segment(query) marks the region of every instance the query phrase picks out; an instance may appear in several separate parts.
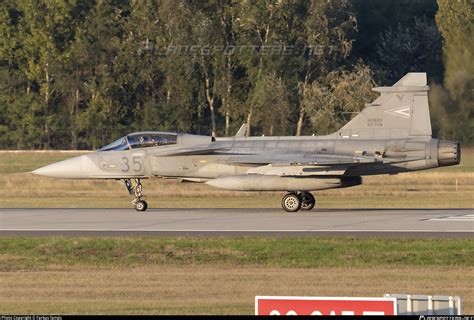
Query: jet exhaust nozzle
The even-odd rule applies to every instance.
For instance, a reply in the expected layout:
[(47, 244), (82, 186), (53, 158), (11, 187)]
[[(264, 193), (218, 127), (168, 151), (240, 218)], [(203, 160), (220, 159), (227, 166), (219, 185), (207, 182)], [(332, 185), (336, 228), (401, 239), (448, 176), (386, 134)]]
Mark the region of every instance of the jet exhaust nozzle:
[(459, 164), (461, 159), (461, 152), (460, 143), (446, 140), (439, 140), (437, 152), (438, 152), (438, 166), (450, 166)]

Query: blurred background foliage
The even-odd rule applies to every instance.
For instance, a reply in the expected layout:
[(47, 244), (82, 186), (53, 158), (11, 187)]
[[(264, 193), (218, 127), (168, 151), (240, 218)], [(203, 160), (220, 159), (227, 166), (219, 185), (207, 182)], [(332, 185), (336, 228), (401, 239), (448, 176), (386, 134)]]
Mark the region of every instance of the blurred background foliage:
[(474, 66), (473, 3), (468, 0), (335, 0), (331, 1), (231, 0), (188, 1), (172, 0), (95, 0), (0, 0), (0, 149), (82, 149), (97, 148), (128, 132), (143, 130), (163, 130), (216, 135), (232, 135), (243, 122), (250, 123), (252, 135), (285, 135), (326, 134), (340, 127), (375, 97), (371, 89), (374, 85), (391, 85), (409, 71), (428, 72), (432, 122), (435, 136), (467, 142), (474, 141), (474, 105), (473, 98)]

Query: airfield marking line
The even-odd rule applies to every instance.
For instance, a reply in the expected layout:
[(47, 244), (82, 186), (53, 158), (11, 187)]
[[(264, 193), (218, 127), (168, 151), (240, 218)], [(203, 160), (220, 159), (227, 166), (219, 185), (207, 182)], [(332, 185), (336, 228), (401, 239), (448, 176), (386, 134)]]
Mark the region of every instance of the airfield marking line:
[(474, 214), (462, 214), (460, 215), (445, 216), (441, 217), (433, 218), (426, 219), (426, 221), (461, 221), (474, 222)]
[[(368, 220), (359, 221), (348, 223), (342, 223), (333, 225), (333, 228), (347, 227), (359, 225), (376, 222), (384, 221), (389, 220), (393, 220), (393, 217), (391, 216), (387, 216), (389, 217), (383, 217), (371, 219), (369, 217)], [(317, 230), (319, 229), (315, 229), (313, 230)]]
[(44, 232), (65, 231), (79, 231), (113, 232), (217, 232), (215, 233), (224, 232), (266, 232), (270, 233), (277, 232), (299, 232), (303, 233), (308, 232), (349, 232), (347, 233), (356, 232), (379, 232), (402, 233), (450, 233), (474, 233), (474, 230), (379, 230), (375, 229), (363, 230), (349, 230), (327, 229), (312, 229), (304, 230), (300, 229), (296, 230), (262, 230), (258, 229), (254, 230), (211, 230), (201, 229), (197, 230), (191, 229), (161, 229), (154, 230), (140, 229), (0, 229), (0, 231), (40, 231)]
[[(172, 220), (159, 222), (155, 221), (150, 223), (138, 225), (130, 227), (126, 227), (125, 230), (131, 230), (135, 228), (146, 227), (150, 227), (155, 225), (174, 224), (174, 223), (189, 222), (200, 221), (205, 220), (210, 218), (212, 219), (216, 219), (216, 217), (212, 216), (201, 216), (203, 217), (189, 218), (173, 218)], [(227, 218), (230, 217), (235, 217), (243, 215), (248, 215), (252, 213), (232, 213), (223, 217)]]
[(434, 218), (436, 219), (429, 219), (425, 221), (452, 221), (454, 222), (459, 221), (474, 222), (474, 219), (461, 219), (463, 218), (458, 219), (442, 218), (438, 218), (440, 219)]

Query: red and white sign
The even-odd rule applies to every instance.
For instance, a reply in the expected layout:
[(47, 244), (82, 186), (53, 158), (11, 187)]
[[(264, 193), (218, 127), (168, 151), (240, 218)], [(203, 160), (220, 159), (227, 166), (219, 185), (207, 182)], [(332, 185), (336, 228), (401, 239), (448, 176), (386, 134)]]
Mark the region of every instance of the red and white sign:
[(396, 298), (362, 298), (340, 297), (311, 297), (255, 296), (255, 314), (258, 315), (397, 315), (397, 305)]

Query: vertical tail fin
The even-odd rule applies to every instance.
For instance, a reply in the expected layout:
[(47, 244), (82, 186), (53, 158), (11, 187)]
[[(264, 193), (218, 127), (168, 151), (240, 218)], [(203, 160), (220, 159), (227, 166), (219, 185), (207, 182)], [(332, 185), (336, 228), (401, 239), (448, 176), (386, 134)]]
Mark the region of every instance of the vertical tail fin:
[(431, 124), (429, 111), (428, 96), (429, 87), (427, 85), (426, 73), (408, 73), (391, 87), (377, 87), (371, 90), (382, 93), (376, 100), (366, 106), (366, 108), (335, 134), (344, 138), (359, 139), (372, 138), (370, 139), (385, 138), (432, 137)]

